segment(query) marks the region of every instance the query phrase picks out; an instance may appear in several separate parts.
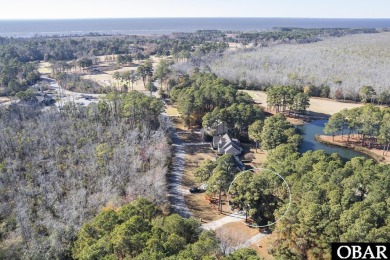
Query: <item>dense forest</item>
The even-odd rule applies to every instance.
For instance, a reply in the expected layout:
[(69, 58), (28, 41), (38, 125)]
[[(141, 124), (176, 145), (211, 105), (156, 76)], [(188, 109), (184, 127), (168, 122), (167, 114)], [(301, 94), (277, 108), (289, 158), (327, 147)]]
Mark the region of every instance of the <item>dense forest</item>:
[(36, 83), (40, 78), (40, 74), (37, 69), (37, 63), (27, 63), (21, 62), (15, 59), (7, 59), (0, 56), (0, 96), (5, 95), (14, 95), (19, 92), (27, 90), (30, 86)]
[[(390, 202), (389, 198), (390, 180), (390, 166), (376, 163), (361, 157), (355, 158), (345, 164), (341, 160), (337, 154), (328, 155), (323, 151), (307, 152), (301, 155), (287, 145), (281, 145), (269, 153), (267, 160), (266, 167), (279, 173), (285, 177), (291, 188), (292, 202), (289, 212), (274, 228), (274, 238), (272, 253), (276, 259), (330, 259), (331, 250), (330, 246), (331, 242), (388, 242), (390, 238)], [(278, 219), (285, 212), (285, 208), (282, 207), (274, 213)]]
[(160, 205), (166, 204), (166, 174), (170, 149), (165, 132), (170, 123), (160, 116), (163, 106), (161, 101), (136, 92), (125, 94), (109, 94), (107, 100), (85, 107), (76, 106), (69, 103), (59, 111), (55, 108), (44, 112), (39, 108), (23, 105), (14, 105), (0, 109), (0, 191), (1, 209), (0, 213), (1, 229), (0, 258), (11, 259), (53, 259), (70, 257), (70, 245), (82, 224), (95, 216), (99, 209), (107, 205), (121, 205), (138, 197), (142, 196)]
[(91, 221), (83, 225), (78, 234), (72, 250), (74, 259), (127, 259), (150, 260), (164, 259), (167, 260), (186, 259), (190, 260), (205, 259), (215, 259), (236, 260), (241, 259), (260, 260), (253, 249), (239, 249), (232, 254), (224, 257), (220, 247), (218, 239), (213, 231), (202, 231), (199, 222), (193, 218), (187, 219), (181, 217), (175, 214), (167, 216), (157, 207), (150, 202), (144, 199), (138, 199), (120, 208), (107, 207), (101, 212)]
[(236, 38), (230, 40), (237, 42), (241, 42), (247, 44), (251, 43), (255, 46), (266, 46), (277, 43), (282, 44), (300, 44), (321, 41), (321, 39), (328, 37), (339, 37), (353, 34), (372, 33), (378, 33), (378, 29), (359, 29), (337, 28), (296, 28), (282, 27), (280, 28), (273, 28), (273, 30), (268, 31), (254, 32), (250, 32), (240, 33)]
[(370, 86), (373, 90), (371, 102), (382, 103), (390, 103), (388, 66), (390, 66), (388, 57), (389, 49), (388, 44), (390, 33), (379, 33), (373, 37), (369, 35), (355, 35), (329, 39), (319, 42), (309, 44), (297, 45), (288, 44), (237, 51), (224, 54), (222, 58), (209, 60), (211, 71), (220, 77), (238, 85), (244, 88), (261, 89), (277, 85), (286, 85), (311, 88), (330, 87), (329, 97), (337, 99), (348, 99), (357, 101), (361, 100), (360, 90), (365, 86)]
[(184, 121), (187, 126), (202, 126), (208, 128), (213, 128), (221, 122), (225, 122), (229, 128), (233, 136), (244, 139), (248, 139), (248, 126), (258, 119), (264, 118), (264, 115), (260, 108), (254, 105), (251, 97), (247, 94), (239, 91), (227, 82), (218, 78), (214, 75), (210, 73), (195, 73), (190, 77), (188, 76), (180, 78), (175, 84), (170, 93), (171, 100), (176, 103)]
[(194, 46), (200, 46), (201, 53), (205, 54), (215, 48), (219, 47), (223, 50), (226, 46), (213, 45), (212, 43), (222, 42), (224, 35), (222, 32), (214, 31), (199, 31), (194, 33), (180, 33), (164, 36), (115, 36), (111, 37), (101, 36), (63, 37), (8, 38), (0, 37), (0, 57), (11, 57), (23, 62), (45, 60), (73, 60), (85, 57), (119, 54), (137, 54), (134, 58), (146, 58), (141, 55), (177, 55), (178, 57), (185, 52), (191, 52), (195, 51)]
[[(278, 144), (289, 142), (297, 144), (301, 141), (293, 126), (286, 119), (281, 113), (265, 119), (265, 114), (258, 106), (254, 104), (252, 99), (247, 93), (241, 92), (231, 85), (226, 81), (220, 79), (211, 73), (202, 73), (196, 72), (191, 77), (186, 76), (179, 79), (170, 92), (171, 101), (176, 103), (185, 124), (189, 127), (202, 125), (204, 129), (208, 130), (213, 129), (220, 123), (224, 123), (229, 130), (229, 134), (244, 141), (249, 141), (249, 138), (256, 142), (263, 140), (262, 147), (265, 150), (274, 149)], [(292, 87), (275, 87), (269, 89), (269, 104), (283, 111), (289, 108), (289, 112), (293, 111), (298, 112), (304, 112), (309, 104), (308, 95), (299, 91)], [(252, 126), (258, 124), (257, 128)]]

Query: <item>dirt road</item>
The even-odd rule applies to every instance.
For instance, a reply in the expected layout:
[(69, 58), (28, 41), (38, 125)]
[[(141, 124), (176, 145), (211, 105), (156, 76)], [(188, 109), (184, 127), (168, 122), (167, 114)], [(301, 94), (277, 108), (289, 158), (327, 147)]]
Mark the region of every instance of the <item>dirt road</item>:
[(168, 198), (171, 204), (171, 207), (174, 212), (186, 218), (190, 217), (191, 215), (190, 211), (185, 203), (184, 196), (184, 191), (182, 185), (182, 176), (184, 171), (185, 159), (185, 153), (183, 144), (181, 139), (178, 137), (175, 131), (172, 138), (173, 144), (173, 157), (172, 170), (168, 178)]

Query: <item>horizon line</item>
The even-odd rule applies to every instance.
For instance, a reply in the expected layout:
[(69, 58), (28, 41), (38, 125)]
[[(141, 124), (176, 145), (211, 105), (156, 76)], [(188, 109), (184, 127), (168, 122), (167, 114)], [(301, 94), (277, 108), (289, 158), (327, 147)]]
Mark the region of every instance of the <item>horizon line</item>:
[(35, 20), (39, 21), (52, 20), (93, 20), (102, 19), (100, 20), (116, 19), (120, 20), (121, 19), (353, 19), (358, 20), (356, 19), (373, 20), (383, 20), (387, 19), (390, 20), (390, 17), (377, 17), (379, 18), (373, 17), (277, 17), (279, 16), (271, 17), (244, 17), (246, 16), (240, 17), (224, 17), (219, 17), (90, 17), (86, 18), (81, 17), (67, 18), (4, 18), (6, 19), (0, 18), (0, 21), (28, 21)]

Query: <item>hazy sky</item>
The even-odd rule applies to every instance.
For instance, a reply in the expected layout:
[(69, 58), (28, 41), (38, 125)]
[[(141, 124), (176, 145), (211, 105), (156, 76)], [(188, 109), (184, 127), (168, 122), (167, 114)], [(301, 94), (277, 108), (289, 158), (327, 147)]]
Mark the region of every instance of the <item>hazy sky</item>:
[(82, 18), (121, 18), (144, 17), (309, 17), (332, 18), (390, 18), (390, 0), (59, 0), (0, 0), (0, 19), (21, 19)]

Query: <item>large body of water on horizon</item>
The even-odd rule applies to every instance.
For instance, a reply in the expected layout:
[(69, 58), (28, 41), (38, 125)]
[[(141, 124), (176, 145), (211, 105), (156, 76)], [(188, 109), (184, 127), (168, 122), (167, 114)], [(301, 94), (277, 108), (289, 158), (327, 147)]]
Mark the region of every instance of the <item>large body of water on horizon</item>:
[(61, 36), (70, 35), (81, 35), (90, 33), (109, 34), (138, 35), (161, 34), (169, 34), (175, 32), (194, 32), (198, 30), (246, 31), (255, 31), (268, 30), (277, 27), (321, 28), (390, 28), (390, 19), (360, 19), (306, 18), (125, 18), (121, 19), (79, 19), (57, 20), (0, 20), (0, 36), (7, 37), (32, 37), (36, 35), (52, 36), (55, 35)]

